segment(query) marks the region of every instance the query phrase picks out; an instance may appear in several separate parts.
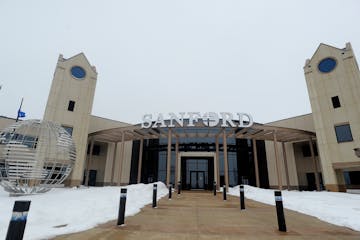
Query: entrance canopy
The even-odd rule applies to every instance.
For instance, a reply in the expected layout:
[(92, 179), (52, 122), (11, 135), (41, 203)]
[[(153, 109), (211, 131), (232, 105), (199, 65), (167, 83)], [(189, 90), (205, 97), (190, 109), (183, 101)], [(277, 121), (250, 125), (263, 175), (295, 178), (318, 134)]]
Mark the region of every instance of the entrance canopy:
[(181, 138), (216, 138), (223, 135), (225, 133), (227, 137), (231, 137), (247, 139), (264, 140), (272, 141), (275, 139), (279, 142), (296, 142), (307, 141), (316, 137), (315, 133), (307, 131), (295, 129), (274, 126), (263, 124), (255, 123), (250, 127), (243, 128), (239, 127), (222, 127), (220, 123), (214, 127), (205, 126), (201, 121), (195, 123), (193, 127), (183, 127), (179, 126), (171, 127), (142, 128), (141, 124), (130, 126), (116, 128), (103, 130), (89, 134), (93, 141), (112, 142), (130, 141), (144, 139), (152, 139), (167, 138), (169, 135), (169, 129), (171, 129), (170, 133), (172, 137)]
[[(256, 186), (260, 186), (256, 145), (253, 143), (257, 140), (268, 140), (274, 142), (276, 164), (279, 189), (282, 189), (282, 175), (280, 172), (281, 163), (279, 157), (277, 142), (283, 142), (282, 146), (284, 159), (284, 163), (286, 164), (285, 142), (296, 142), (309, 141), (314, 165), (315, 172), (317, 172), (312, 141), (316, 136), (314, 132), (295, 129), (272, 126), (264, 124), (255, 123), (248, 127), (223, 127), (220, 122), (214, 127), (207, 126), (201, 119), (190, 126), (187, 124), (181, 126), (177, 124), (170, 123), (170, 120), (165, 120), (164, 127), (160, 127), (156, 123), (151, 125), (156, 127), (143, 128), (141, 124), (104, 130), (92, 133), (89, 136), (91, 143), (90, 148), (90, 152), (95, 141), (106, 142), (122, 142), (121, 155), (124, 160), (124, 145), (125, 141), (140, 140), (139, 165), (137, 178), (139, 183), (141, 179), (141, 172), (143, 144), (143, 139), (167, 139), (166, 185), (170, 184), (172, 153), (172, 138), (176, 139), (175, 147), (176, 161), (175, 179), (180, 181), (179, 164), (179, 140), (184, 139), (195, 138), (199, 139), (204, 138), (211, 138), (215, 139), (215, 148), (216, 158), (219, 159), (219, 140), (222, 140), (224, 160), (224, 181), (227, 188), (229, 186), (227, 138), (246, 139), (252, 140), (254, 151), (254, 158), (256, 181)], [(214, 169), (216, 173), (214, 177), (218, 189), (220, 187), (219, 182), (219, 168), (220, 164), (217, 159), (214, 164)], [(195, 172), (194, 178), (198, 184), (199, 179), (202, 177), (202, 173)], [(285, 165), (287, 185), (289, 186), (289, 181), (287, 165)], [(315, 174), (317, 186), (319, 190), (319, 179)], [(240, 124), (232, 124), (236, 126), (240, 126)], [(249, 126), (245, 124), (241, 126)], [(184, 119), (184, 122), (189, 120)]]

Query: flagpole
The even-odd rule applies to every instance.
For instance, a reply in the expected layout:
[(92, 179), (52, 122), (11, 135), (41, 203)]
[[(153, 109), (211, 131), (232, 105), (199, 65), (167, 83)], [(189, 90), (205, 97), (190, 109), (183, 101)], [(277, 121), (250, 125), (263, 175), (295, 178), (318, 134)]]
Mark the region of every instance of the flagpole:
[(18, 122), (19, 117), (19, 113), (21, 110), (21, 109), (23, 102), (23, 98), (22, 98), (20, 106), (18, 111), (17, 114), (16, 122)]

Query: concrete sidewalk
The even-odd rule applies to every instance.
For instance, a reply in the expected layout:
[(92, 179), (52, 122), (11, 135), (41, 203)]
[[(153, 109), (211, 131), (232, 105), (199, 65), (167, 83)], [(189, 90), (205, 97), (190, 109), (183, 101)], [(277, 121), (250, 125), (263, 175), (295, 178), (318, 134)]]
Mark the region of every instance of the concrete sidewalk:
[(288, 232), (282, 233), (277, 230), (277, 222), (275, 206), (270, 206), (246, 199), (246, 211), (240, 211), (239, 202), (239, 198), (235, 197), (229, 196), (227, 201), (223, 201), (221, 193), (214, 197), (211, 192), (205, 191), (190, 191), (182, 193), (179, 197), (175, 193), (173, 199), (169, 201), (166, 197), (159, 201), (157, 209), (152, 209), (151, 205), (144, 208), (140, 213), (135, 216), (126, 218), (125, 222), (127, 226), (119, 227), (116, 226), (116, 221), (109, 222), (92, 229), (79, 233), (61, 236), (54, 238), (60, 240), (77, 239), (81, 240), (114, 239), (120, 240), (123, 239), (190, 239), (243, 239), (360, 239), (360, 232), (353, 231), (349, 229), (332, 225), (321, 221), (315, 218), (289, 210), (285, 210), (285, 215)]

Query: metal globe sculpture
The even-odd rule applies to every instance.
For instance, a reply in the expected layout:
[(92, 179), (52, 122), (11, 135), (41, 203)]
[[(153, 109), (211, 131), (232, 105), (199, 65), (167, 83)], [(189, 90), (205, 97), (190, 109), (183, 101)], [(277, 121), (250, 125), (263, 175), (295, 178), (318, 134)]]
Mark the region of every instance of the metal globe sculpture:
[(12, 195), (23, 195), (47, 192), (53, 187), (62, 183), (70, 173), (74, 165), (76, 157), (76, 151), (74, 143), (69, 133), (59, 125), (53, 122), (37, 120), (27, 120), (13, 124), (0, 132), (0, 184), (8, 192)]

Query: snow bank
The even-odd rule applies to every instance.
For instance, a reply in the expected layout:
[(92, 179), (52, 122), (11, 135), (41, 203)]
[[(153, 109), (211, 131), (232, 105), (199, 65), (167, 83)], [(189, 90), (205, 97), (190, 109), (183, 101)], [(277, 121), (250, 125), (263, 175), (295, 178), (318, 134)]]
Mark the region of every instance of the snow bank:
[[(120, 196), (120, 187), (91, 187), (89, 188), (64, 188), (54, 189), (47, 193), (37, 195), (22, 197), (9, 197), (9, 194), (0, 187), (0, 239), (5, 239), (12, 212), (13, 205), (15, 200), (31, 200), (31, 204), (25, 231), (24, 239), (42, 239), (52, 237), (63, 234), (81, 231), (91, 228), (97, 225), (117, 218)], [(142, 207), (152, 202), (152, 192), (153, 184), (137, 184), (126, 186), (127, 190), (126, 216), (132, 216), (139, 212)], [(169, 191), (162, 182), (158, 182), (158, 199), (166, 195)], [(57, 227), (55, 226), (67, 225), (63, 227)]]
[[(360, 231), (360, 195), (355, 194), (332, 192), (326, 192), (292, 191), (282, 190), (283, 204), (285, 208), (299, 212), (316, 217), (322, 220), (333, 224), (350, 228), (357, 231)], [(245, 197), (249, 199), (272, 205), (275, 205), (274, 190), (263, 189), (245, 185)], [(239, 196), (239, 186), (229, 189), (229, 194)]]

